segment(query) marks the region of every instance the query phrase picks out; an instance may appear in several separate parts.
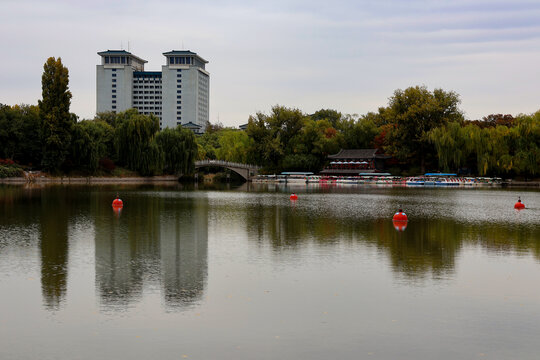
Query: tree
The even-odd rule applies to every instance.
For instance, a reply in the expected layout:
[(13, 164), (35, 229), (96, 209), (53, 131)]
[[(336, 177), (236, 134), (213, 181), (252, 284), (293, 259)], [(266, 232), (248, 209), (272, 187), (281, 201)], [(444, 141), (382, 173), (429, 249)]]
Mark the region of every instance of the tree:
[(198, 146), (192, 131), (179, 126), (174, 129), (167, 128), (163, 130), (156, 135), (156, 142), (164, 156), (164, 171), (167, 173), (180, 175), (181, 174), (191, 174), (194, 170), (195, 160), (197, 156)]
[(71, 143), (71, 132), (73, 124), (72, 118), (69, 111), (72, 94), (68, 89), (69, 76), (67, 68), (63, 66), (60, 58), (50, 57), (44, 65), (44, 71), (42, 77), (42, 99), (38, 102), (42, 126), (42, 131), (43, 155), (42, 164), (45, 169), (54, 173), (58, 172), (64, 163)]
[(282, 166), (282, 162), (285, 155), (294, 153), (294, 138), (301, 130), (307, 117), (299, 109), (292, 109), (281, 106), (273, 106), (270, 116), (262, 113), (258, 113), (254, 116), (250, 116), (246, 132), (252, 140), (249, 151), (253, 155), (254, 159), (258, 164), (263, 165), (270, 171), (279, 171)]
[(385, 151), (399, 159), (407, 162), (411, 165), (419, 165), (422, 172), (425, 171), (426, 160), (430, 154), (434, 153), (433, 145), (429, 141), (429, 131), (452, 121), (463, 122), (463, 116), (458, 107), (460, 102), (458, 94), (438, 89), (431, 92), (424, 86), (416, 86), (402, 90), (398, 89), (390, 99), (388, 107), (379, 109), (380, 113), (392, 126), (385, 137), (386, 144)]
[(333, 127), (336, 127), (338, 123), (341, 119), (343, 115), (339, 112), (335, 110), (329, 109), (321, 109), (316, 112), (312, 115), (310, 116), (313, 120), (317, 121), (322, 120), (327, 120), (331, 123)]
[(159, 128), (159, 119), (153, 115), (145, 116), (147, 115), (138, 114), (137, 110), (133, 109), (119, 114), (116, 120), (115, 139), (118, 157), (118, 161), (131, 170), (138, 171), (143, 175), (149, 175), (161, 171), (163, 156), (158, 146), (154, 142), (154, 137)]
[(106, 157), (110, 157), (113, 143), (114, 129), (110, 125), (103, 121), (89, 120), (84, 120), (77, 123), (73, 126), (71, 150), (71, 158), (74, 165), (87, 170), (91, 173), (95, 173), (99, 166), (99, 161)]
[(254, 160), (249, 151), (251, 145), (253, 140), (244, 131), (233, 129), (226, 129), (219, 132), (218, 142), (219, 146), (216, 150), (217, 159), (233, 162), (246, 163), (250, 163)]
[(41, 123), (37, 106), (23, 105), (8, 106), (0, 104), (0, 158), (8, 158), (23, 164), (41, 164), (41, 155), (42, 151), (41, 140)]

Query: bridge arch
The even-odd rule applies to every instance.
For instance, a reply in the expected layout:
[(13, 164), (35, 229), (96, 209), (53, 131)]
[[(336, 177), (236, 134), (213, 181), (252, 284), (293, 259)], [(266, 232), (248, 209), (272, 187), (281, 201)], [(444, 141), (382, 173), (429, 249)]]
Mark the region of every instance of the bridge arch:
[(259, 167), (254, 165), (246, 164), (231, 162), (220, 160), (203, 160), (195, 162), (195, 170), (204, 167), (220, 167), (228, 169), (235, 172), (245, 179), (246, 181), (250, 181), (252, 177), (258, 175)]

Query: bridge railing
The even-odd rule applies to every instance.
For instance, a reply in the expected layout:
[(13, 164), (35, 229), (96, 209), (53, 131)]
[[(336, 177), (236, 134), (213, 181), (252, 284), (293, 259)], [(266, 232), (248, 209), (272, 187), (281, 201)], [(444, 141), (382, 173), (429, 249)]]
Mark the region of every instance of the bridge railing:
[(259, 169), (260, 167), (255, 165), (239, 163), (234, 162), (230, 162), (222, 160), (200, 160), (195, 162), (195, 166), (215, 165), (233, 167), (248, 169)]

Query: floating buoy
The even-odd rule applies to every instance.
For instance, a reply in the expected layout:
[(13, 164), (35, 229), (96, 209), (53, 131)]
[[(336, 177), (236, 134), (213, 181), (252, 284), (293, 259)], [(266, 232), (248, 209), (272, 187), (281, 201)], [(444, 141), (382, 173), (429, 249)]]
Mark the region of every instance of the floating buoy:
[(123, 201), (117, 197), (117, 198), (113, 200), (112, 205), (113, 208), (122, 208), (123, 206)]
[(404, 231), (407, 227), (408, 221), (397, 220), (393, 220), (393, 224), (394, 228), (398, 231)]
[(293, 192), (290, 196), (290, 200), (297, 200), (298, 198), (298, 196), (294, 193)]
[(514, 208), (520, 210), (525, 208), (525, 206), (521, 201), (520, 197), (519, 197), (517, 202), (515, 203)]
[(397, 221), (406, 222), (408, 221), (408, 217), (407, 216), (403, 211), (402, 209), (399, 209), (397, 213), (395, 213), (393, 217), (393, 221)]

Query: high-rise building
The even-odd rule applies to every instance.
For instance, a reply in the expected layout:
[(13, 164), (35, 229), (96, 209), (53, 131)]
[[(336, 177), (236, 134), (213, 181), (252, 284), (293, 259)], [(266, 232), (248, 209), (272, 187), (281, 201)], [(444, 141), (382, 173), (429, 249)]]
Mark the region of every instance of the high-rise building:
[(162, 66), (162, 72), (144, 71), (144, 64), (148, 62), (124, 50), (108, 50), (98, 53), (101, 57), (101, 65), (97, 65), (97, 104), (96, 108), (97, 113), (109, 111), (118, 112), (133, 108), (137, 109), (141, 114), (155, 114), (160, 120), (160, 128), (173, 127), (182, 125), (199, 132), (203, 132), (209, 119), (209, 73), (205, 70), (205, 66), (208, 62), (194, 52), (173, 50), (162, 54), (166, 57), (166, 64)]

